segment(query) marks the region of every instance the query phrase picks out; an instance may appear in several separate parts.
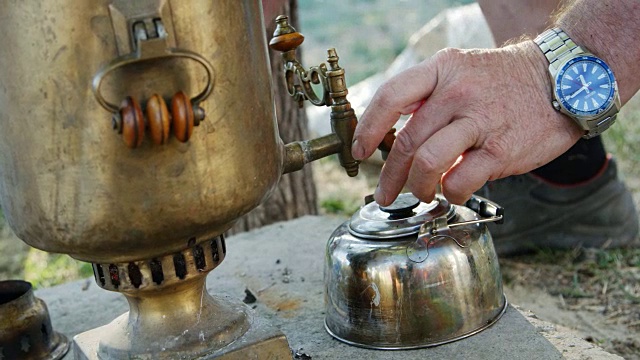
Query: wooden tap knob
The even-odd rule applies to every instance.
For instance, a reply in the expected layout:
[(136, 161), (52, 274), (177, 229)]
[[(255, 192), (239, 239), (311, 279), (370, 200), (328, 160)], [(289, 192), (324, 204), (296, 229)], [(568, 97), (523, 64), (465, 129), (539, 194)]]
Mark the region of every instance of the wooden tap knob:
[(303, 43), (304, 39), (303, 35), (295, 30), (288, 22), (288, 16), (281, 15), (276, 18), (276, 30), (274, 31), (273, 38), (270, 40), (269, 45), (272, 49), (283, 52), (294, 50)]

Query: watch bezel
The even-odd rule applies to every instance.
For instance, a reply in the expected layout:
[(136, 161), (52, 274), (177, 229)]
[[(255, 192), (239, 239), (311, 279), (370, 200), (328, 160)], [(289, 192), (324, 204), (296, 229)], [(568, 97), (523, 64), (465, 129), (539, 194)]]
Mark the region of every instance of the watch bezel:
[[(560, 106), (561, 110), (575, 117), (586, 120), (590, 120), (599, 118), (616, 104), (616, 96), (618, 91), (617, 87), (617, 83), (613, 72), (606, 62), (596, 56), (587, 54), (588, 55), (579, 55), (566, 60), (565, 62), (560, 65), (559, 69), (554, 78), (554, 97)], [(574, 64), (580, 61), (590, 61), (595, 62), (604, 68), (607, 75), (612, 85), (608, 97), (604, 103), (596, 110), (586, 112), (574, 108), (564, 98), (560, 92), (560, 86), (564, 73)]]

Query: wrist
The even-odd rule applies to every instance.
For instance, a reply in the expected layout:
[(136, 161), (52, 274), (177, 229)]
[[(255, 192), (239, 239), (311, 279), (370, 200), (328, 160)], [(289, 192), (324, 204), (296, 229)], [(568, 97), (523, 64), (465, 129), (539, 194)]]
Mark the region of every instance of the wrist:
[(636, 60), (640, 58), (640, 48), (637, 41), (637, 35), (640, 30), (640, 24), (637, 20), (640, 16), (640, 3), (636, 0), (618, 0), (612, 2), (597, 0), (580, 0), (574, 2), (560, 13), (554, 24), (562, 29), (578, 44), (606, 62), (610, 67), (617, 78), (620, 97), (622, 104), (626, 103), (638, 90), (640, 86), (640, 63)]
[(552, 100), (552, 83), (549, 74), (549, 62), (536, 43), (532, 40), (528, 40), (521, 43), (523, 54), (526, 60), (526, 64), (525, 68), (530, 69), (531, 75), (534, 81), (540, 86), (541, 92), (540, 94), (544, 96), (550, 104)]
[(530, 100), (535, 102), (543, 111), (544, 116), (550, 117), (551, 121), (560, 125), (560, 128), (565, 129), (567, 133), (571, 134), (571, 137), (577, 139), (584, 134), (584, 130), (570, 117), (555, 110), (552, 104), (554, 99), (553, 90), (553, 86), (549, 70), (549, 62), (537, 44), (532, 40), (527, 40), (516, 45), (522, 53), (521, 59), (525, 63), (519, 63), (517, 66), (523, 69), (527, 72), (534, 87), (537, 97)]
[(583, 138), (588, 139), (599, 135), (611, 126), (615, 121), (620, 105), (616, 80), (608, 64), (579, 45), (561, 29), (556, 27), (548, 30), (539, 35), (534, 41), (537, 46), (547, 59), (550, 79), (552, 83), (552, 105), (554, 109), (572, 119), (584, 132)]

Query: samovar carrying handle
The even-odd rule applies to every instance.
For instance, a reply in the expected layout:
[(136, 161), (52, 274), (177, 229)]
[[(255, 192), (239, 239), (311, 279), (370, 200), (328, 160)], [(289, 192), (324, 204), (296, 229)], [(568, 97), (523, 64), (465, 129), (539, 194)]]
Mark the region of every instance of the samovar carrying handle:
[(119, 106), (108, 101), (102, 94), (100, 90), (103, 81), (109, 73), (121, 67), (138, 62), (155, 59), (177, 57), (192, 59), (200, 63), (207, 73), (207, 82), (205, 88), (198, 94), (191, 99), (194, 108), (209, 96), (213, 89), (214, 79), (214, 71), (212, 66), (207, 60), (197, 53), (181, 49), (173, 49), (163, 48), (161, 52), (142, 53), (140, 50), (126, 55), (115, 58), (111, 61), (100, 68), (93, 77), (92, 88), (97, 101), (107, 110), (111, 112), (118, 112)]
[[(204, 120), (205, 114), (199, 103), (205, 100), (211, 93), (214, 87), (215, 73), (213, 66), (202, 56), (194, 52), (169, 46), (168, 35), (160, 18), (147, 21), (139, 21), (133, 24), (131, 35), (134, 45), (133, 51), (117, 57), (100, 67), (94, 76), (92, 82), (92, 89), (95, 97), (100, 105), (113, 114), (113, 128), (119, 133), (123, 134), (124, 140), (128, 147), (133, 148), (137, 147), (142, 143), (146, 127), (150, 128), (152, 141), (157, 144), (163, 144), (167, 142), (170, 127), (179, 141), (184, 142), (189, 140), (194, 126), (198, 126), (200, 122)], [(170, 102), (171, 111), (164, 100), (157, 93), (148, 99), (145, 118), (137, 99), (127, 96), (119, 106), (107, 100), (101, 92), (101, 87), (106, 77), (115, 70), (131, 64), (166, 58), (183, 58), (193, 60), (200, 64), (206, 72), (206, 84), (202, 91), (190, 99), (184, 92), (180, 91), (174, 95)]]
[[(272, 49), (282, 52), (284, 63), (284, 75), (288, 91), (301, 108), (305, 99), (317, 106), (330, 106), (332, 133), (319, 138), (306, 141), (295, 142), (285, 145), (285, 156), (283, 174), (299, 170), (307, 163), (332, 154), (338, 154), (340, 162), (349, 176), (357, 176), (359, 163), (351, 154), (351, 147), (357, 120), (355, 113), (346, 97), (348, 93), (344, 75), (345, 71), (338, 64), (339, 57), (334, 49), (328, 49), (327, 65), (323, 63), (306, 70), (296, 58), (296, 49), (304, 40), (304, 36), (295, 30), (288, 22), (288, 16), (281, 15), (276, 18), (277, 27), (269, 44)], [(321, 84), (323, 93), (318, 97), (311, 84)]]

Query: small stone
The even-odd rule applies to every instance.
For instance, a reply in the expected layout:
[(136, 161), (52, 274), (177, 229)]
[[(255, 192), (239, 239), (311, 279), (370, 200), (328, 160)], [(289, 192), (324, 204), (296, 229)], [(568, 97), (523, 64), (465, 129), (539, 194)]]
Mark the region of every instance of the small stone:
[(257, 300), (257, 298), (253, 294), (247, 287), (245, 290), (245, 297), (242, 301), (246, 304), (252, 304), (256, 302)]
[(308, 360), (312, 360), (312, 357), (309, 355), (305, 353), (304, 353), (302, 348), (299, 348), (294, 354), (294, 359)]

